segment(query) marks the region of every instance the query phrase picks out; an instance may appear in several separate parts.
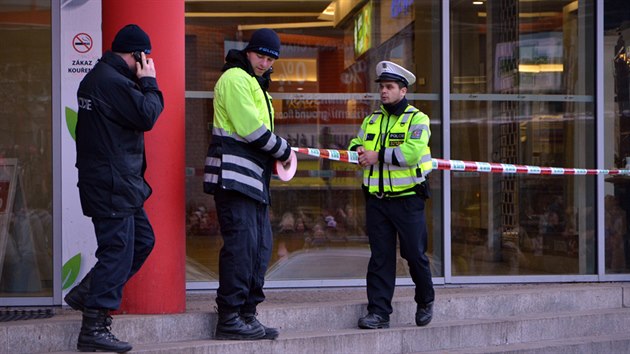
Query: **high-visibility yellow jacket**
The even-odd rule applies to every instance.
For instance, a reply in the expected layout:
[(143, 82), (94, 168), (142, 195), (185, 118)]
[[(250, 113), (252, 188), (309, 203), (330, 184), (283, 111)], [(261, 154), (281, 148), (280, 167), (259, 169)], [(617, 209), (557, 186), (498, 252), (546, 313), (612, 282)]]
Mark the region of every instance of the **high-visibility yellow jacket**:
[(217, 188), (235, 190), (263, 203), (269, 203), (269, 185), (275, 160), (286, 161), (289, 157), (291, 148), (287, 141), (273, 133), (273, 123), (274, 113), (272, 108), (271, 97), (259, 80), (264, 80), (255, 76), (244, 54), (239, 51), (231, 50), (226, 57), (228, 68), (221, 76), (215, 85), (213, 131), (212, 141), (208, 150), (204, 172), (204, 191), (213, 195)]
[(431, 133), (429, 117), (411, 105), (407, 105), (403, 113), (398, 116), (388, 114), (383, 106), (364, 119), (357, 137), (350, 142), (349, 149), (355, 150), (362, 145), (365, 149), (379, 152), (379, 163), (365, 168), (363, 172), (363, 184), (370, 194), (397, 196), (411, 195), (416, 192), (415, 187), (425, 181), (425, 177), (432, 169), (432, 162), (430, 150), (428, 145)]

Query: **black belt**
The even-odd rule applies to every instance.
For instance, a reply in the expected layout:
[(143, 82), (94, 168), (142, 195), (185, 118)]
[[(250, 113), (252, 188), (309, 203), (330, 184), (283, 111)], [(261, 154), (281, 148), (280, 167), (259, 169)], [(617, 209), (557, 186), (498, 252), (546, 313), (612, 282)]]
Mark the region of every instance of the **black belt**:
[(379, 199), (394, 200), (400, 200), (412, 197), (417, 197), (417, 194), (402, 195), (398, 194), (394, 194), (394, 195), (387, 193), (377, 193), (375, 194), (369, 194), (370, 199), (371, 198)]
[[(429, 198), (428, 188), (428, 184), (426, 180), (424, 182), (420, 183), (411, 188), (398, 192), (387, 192), (369, 193), (368, 188), (364, 185), (361, 186), (366, 196), (375, 198), (380, 199), (399, 199), (417, 196), (421, 196), (424, 200)], [(402, 195), (410, 192), (414, 192), (414, 194)]]

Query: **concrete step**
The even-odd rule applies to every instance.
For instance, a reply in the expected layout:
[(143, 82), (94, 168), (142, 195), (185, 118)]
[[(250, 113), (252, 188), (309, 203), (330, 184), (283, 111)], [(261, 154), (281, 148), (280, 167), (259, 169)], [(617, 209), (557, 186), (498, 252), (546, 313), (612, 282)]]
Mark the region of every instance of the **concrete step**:
[[(473, 347), (453, 349), (448, 350), (448, 354), (458, 354), (462, 353), (471, 354), (493, 354), (497, 353), (508, 354), (572, 354), (578, 353), (591, 354), (595, 353), (610, 354), (626, 354), (630, 352), (630, 333), (616, 333), (608, 335), (602, 335), (584, 336), (562, 339), (500, 345), (480, 347)], [(413, 354), (444, 354), (445, 350), (437, 350), (439, 351), (419, 352)]]
[[(292, 347), (297, 343), (306, 343), (320, 349), (326, 348), (326, 336), (332, 338), (333, 342), (356, 341), (355, 337), (362, 338), (380, 337), (391, 331), (404, 333), (435, 328), (475, 327), (484, 322), (485, 329), (515, 320), (524, 321), (531, 316), (539, 320), (541, 316), (552, 316), (546, 320), (577, 314), (584, 315), (594, 310), (595, 314), (611, 311), (614, 318), (618, 309), (625, 316), (630, 317), (622, 307), (627, 303), (628, 287), (625, 296), (623, 283), (600, 284), (556, 284), (437, 287), (434, 320), (428, 328), (419, 328), (414, 325), (415, 304), (413, 300), (413, 287), (397, 287), (394, 305), (394, 312), (391, 317), (393, 329), (381, 331), (363, 331), (356, 329), (357, 319), (366, 313), (365, 288), (296, 290), (278, 290), (268, 291), (268, 300), (259, 307), (259, 319), (268, 326), (277, 327), (281, 330), (281, 340), (268, 343), (264, 341), (255, 341), (256, 345), (276, 346), (285, 345)], [(248, 342), (235, 342), (211, 341), (216, 321), (216, 312), (210, 310), (214, 304), (214, 294), (188, 294), (187, 313), (167, 315), (116, 315), (112, 330), (119, 338), (130, 342), (137, 348), (153, 352), (150, 345), (156, 345), (157, 349), (181, 345), (207, 347), (209, 342), (214, 342), (210, 347), (222, 348), (227, 345), (246, 346)], [(68, 310), (61, 310), (59, 315), (49, 319), (34, 320), (0, 323), (0, 353), (30, 353), (74, 350), (80, 326), (80, 313)], [(348, 337), (336, 335), (347, 333)], [(547, 329), (551, 334), (557, 331)], [(203, 353), (212, 351), (200, 349)], [(386, 334), (394, 337), (402, 335)], [(320, 338), (315, 341), (307, 338)], [(371, 342), (362, 339), (358, 342)], [(462, 344), (453, 348), (466, 346)]]
[[(517, 350), (521, 350), (515, 345), (527, 346), (540, 344), (547, 340), (550, 345), (555, 344), (557, 350), (565, 350), (564, 345), (577, 345), (569, 339), (584, 337), (599, 338), (603, 336), (615, 337), (625, 335), (630, 325), (630, 309), (584, 310), (576, 313), (552, 313), (493, 319), (460, 320), (440, 322), (421, 328), (414, 326), (398, 325), (388, 329), (374, 330), (345, 329), (310, 331), (286, 331), (277, 340), (243, 341), (231, 341), (203, 340), (161, 343), (135, 344), (133, 352), (157, 354), (222, 353), (272, 353), (283, 354), (306, 353), (400, 353), (449, 352), (472, 350), (479, 348), (483, 352), (489, 348), (500, 351), (503, 345), (512, 346)], [(611, 339), (597, 342), (605, 349), (606, 342), (611, 343)], [(625, 342), (614, 340), (615, 349)], [(545, 347), (541, 346), (539, 350), (543, 351)], [(615, 351), (608, 351), (604, 353), (615, 353)]]

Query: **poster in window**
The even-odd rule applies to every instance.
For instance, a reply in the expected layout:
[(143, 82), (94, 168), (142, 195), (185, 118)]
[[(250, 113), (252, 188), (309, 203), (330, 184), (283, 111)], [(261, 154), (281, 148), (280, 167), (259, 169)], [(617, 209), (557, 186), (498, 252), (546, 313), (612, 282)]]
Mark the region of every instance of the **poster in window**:
[(372, 3), (368, 2), (357, 14), (354, 21), (354, 45), (355, 57), (359, 57), (370, 49), (372, 45)]

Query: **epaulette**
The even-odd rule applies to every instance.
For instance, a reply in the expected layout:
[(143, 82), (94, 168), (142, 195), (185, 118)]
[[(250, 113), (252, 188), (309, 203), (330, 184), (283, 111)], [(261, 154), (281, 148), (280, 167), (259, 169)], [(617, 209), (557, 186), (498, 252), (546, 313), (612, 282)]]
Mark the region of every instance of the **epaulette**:
[(382, 110), (378, 109), (379, 110), (375, 110), (371, 115), (372, 118), (370, 119), (369, 124), (374, 124), (375, 121), (378, 117), (378, 115), (383, 115), (383, 114)]
[(415, 114), (420, 111), (416, 108), (412, 106), (408, 106), (404, 112), (401, 120), (401, 126), (405, 125), (409, 119), (415, 115)]

